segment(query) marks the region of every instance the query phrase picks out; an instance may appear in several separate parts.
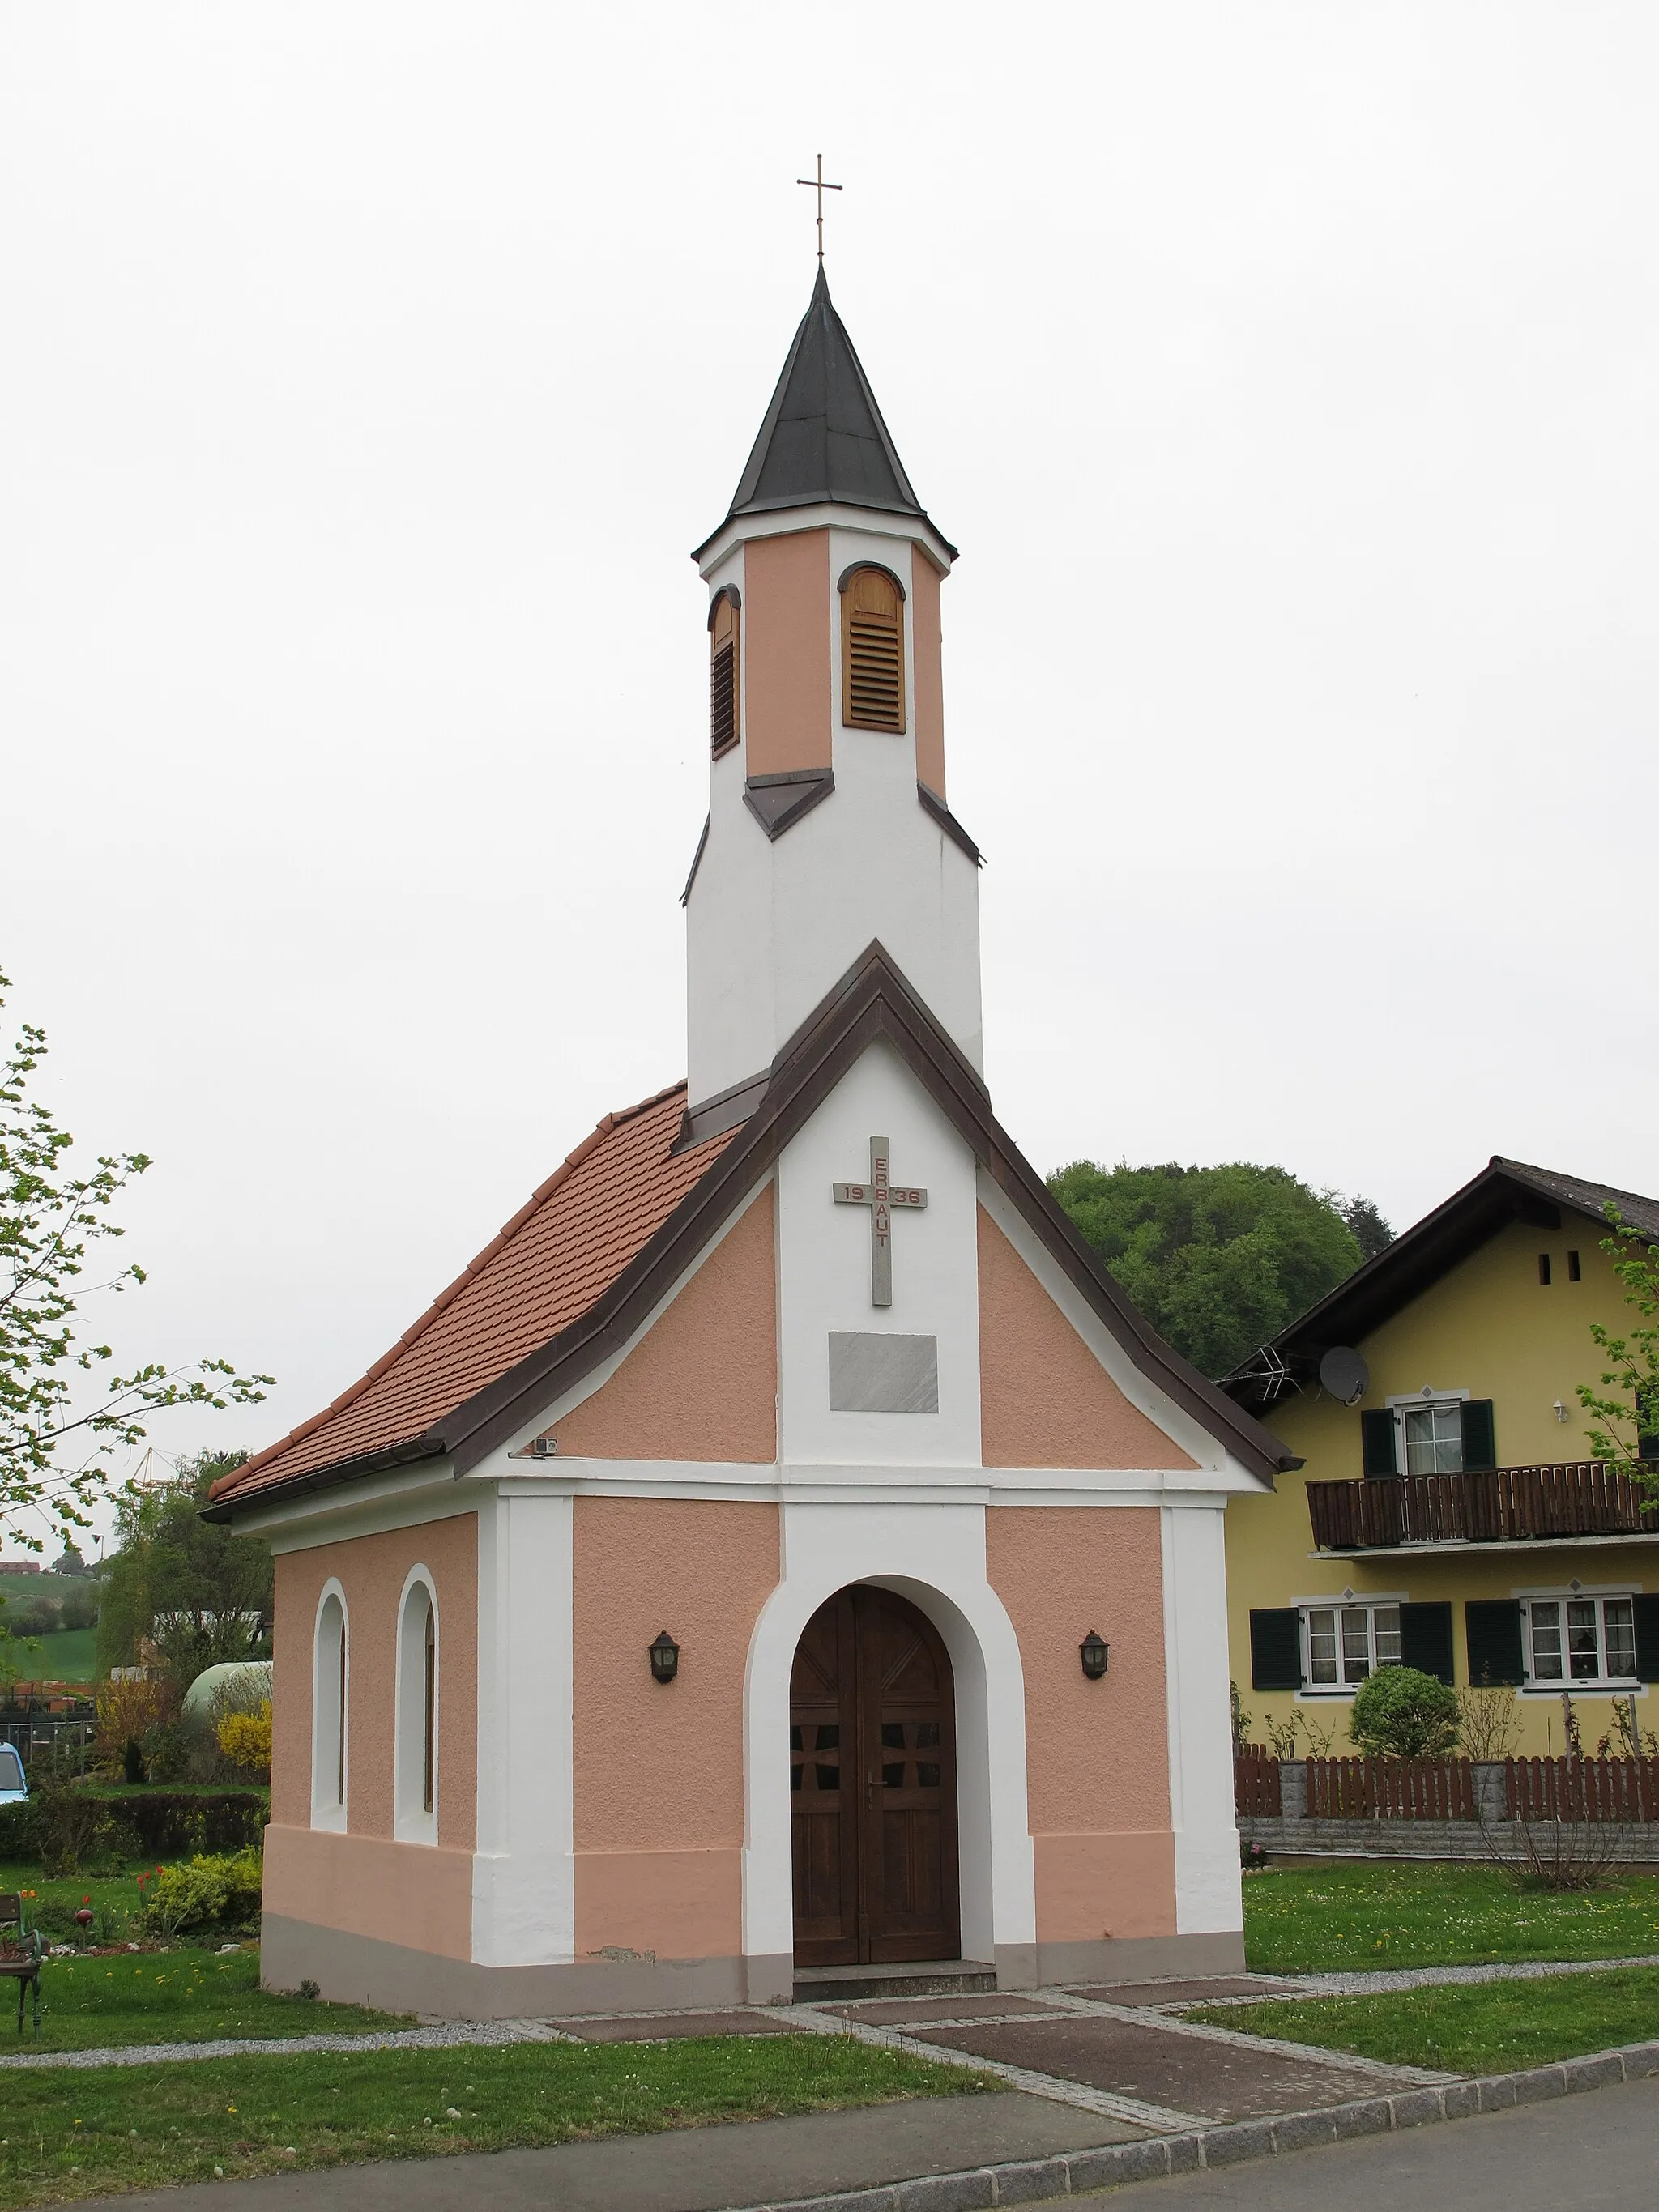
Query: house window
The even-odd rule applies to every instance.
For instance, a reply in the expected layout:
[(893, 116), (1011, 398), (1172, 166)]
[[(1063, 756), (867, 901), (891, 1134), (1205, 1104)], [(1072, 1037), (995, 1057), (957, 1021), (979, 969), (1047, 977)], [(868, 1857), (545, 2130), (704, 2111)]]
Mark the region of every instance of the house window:
[(709, 616), (710, 652), (710, 733), (712, 755), (718, 758), (737, 744), (739, 733), (739, 714), (738, 646), (738, 602), (736, 592), (728, 587), (717, 594)]
[(1582, 1279), (1581, 1255), (1577, 1249), (1569, 1249), (1567, 1253), (1567, 1267), (1569, 1281), (1577, 1283)]
[(1636, 1681), (1637, 1676), (1635, 1608), (1632, 1596), (1580, 1596), (1529, 1600), (1526, 1608), (1528, 1628), (1528, 1681), (1547, 1686)]
[(1464, 1465), (1462, 1402), (1443, 1401), (1410, 1405), (1401, 1408), (1401, 1436), (1405, 1473), (1410, 1476), (1462, 1473)]
[(1400, 1662), (1401, 1656), (1400, 1606), (1396, 1603), (1382, 1605), (1351, 1604), (1306, 1607), (1303, 1614), (1305, 1644), (1304, 1678), (1310, 1687), (1338, 1688), (1358, 1685), (1379, 1666)]
[(842, 578), (842, 720), (848, 726), (902, 733), (904, 730), (903, 592), (896, 579), (884, 569), (871, 567), (852, 568)]
[(395, 1733), (395, 1835), (399, 1841), (436, 1843), (438, 1644), (434, 1594), (422, 1570), (415, 1570), (405, 1589), (398, 1629)]
[(1548, 1252), (1540, 1252), (1538, 1255), (1538, 1279), (1540, 1286), (1550, 1286), (1552, 1280), (1552, 1271), (1551, 1256)]

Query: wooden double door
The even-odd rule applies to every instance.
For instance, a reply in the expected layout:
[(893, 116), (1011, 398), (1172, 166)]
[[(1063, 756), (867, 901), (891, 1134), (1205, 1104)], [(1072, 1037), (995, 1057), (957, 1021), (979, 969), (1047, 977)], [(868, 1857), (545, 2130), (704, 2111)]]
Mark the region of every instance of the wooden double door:
[(953, 1680), (948, 1655), (933, 1625), (903, 1598), (875, 1586), (856, 1585), (840, 1590), (810, 1620), (797, 1647), (791, 1682), (791, 1785), (795, 1960), (801, 1966), (955, 1959), (960, 1952)]

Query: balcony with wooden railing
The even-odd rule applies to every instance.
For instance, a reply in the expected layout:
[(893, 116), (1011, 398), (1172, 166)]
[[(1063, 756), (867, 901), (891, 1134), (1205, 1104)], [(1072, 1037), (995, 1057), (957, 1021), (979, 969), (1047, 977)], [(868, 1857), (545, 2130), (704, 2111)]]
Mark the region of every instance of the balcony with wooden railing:
[(1307, 1493), (1314, 1543), (1322, 1550), (1392, 1549), (1406, 1545), (1565, 1540), (1590, 1537), (1659, 1537), (1659, 1499), (1626, 1471), (1595, 1461), (1484, 1469), (1454, 1474), (1382, 1476), (1357, 1480), (1308, 1482)]

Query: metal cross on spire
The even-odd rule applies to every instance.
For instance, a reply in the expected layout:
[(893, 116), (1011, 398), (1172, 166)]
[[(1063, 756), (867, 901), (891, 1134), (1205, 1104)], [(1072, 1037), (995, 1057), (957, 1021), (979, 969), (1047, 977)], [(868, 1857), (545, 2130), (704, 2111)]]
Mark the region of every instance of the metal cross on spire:
[(816, 190), (817, 198), (817, 258), (822, 267), (824, 259), (823, 240), (823, 194), (824, 191), (839, 191), (844, 188), (842, 185), (826, 182), (823, 177), (823, 157), (821, 152), (817, 157), (817, 175), (815, 179), (798, 179), (797, 184)]

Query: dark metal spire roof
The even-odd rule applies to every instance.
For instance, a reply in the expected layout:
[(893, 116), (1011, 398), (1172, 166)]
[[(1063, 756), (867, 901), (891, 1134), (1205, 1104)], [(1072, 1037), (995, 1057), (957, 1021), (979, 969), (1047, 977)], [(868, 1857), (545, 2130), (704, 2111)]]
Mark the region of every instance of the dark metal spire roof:
[(917, 500), (847, 331), (833, 305), (821, 265), (807, 312), (799, 328), (726, 520), (827, 501), (917, 516), (956, 556)]

